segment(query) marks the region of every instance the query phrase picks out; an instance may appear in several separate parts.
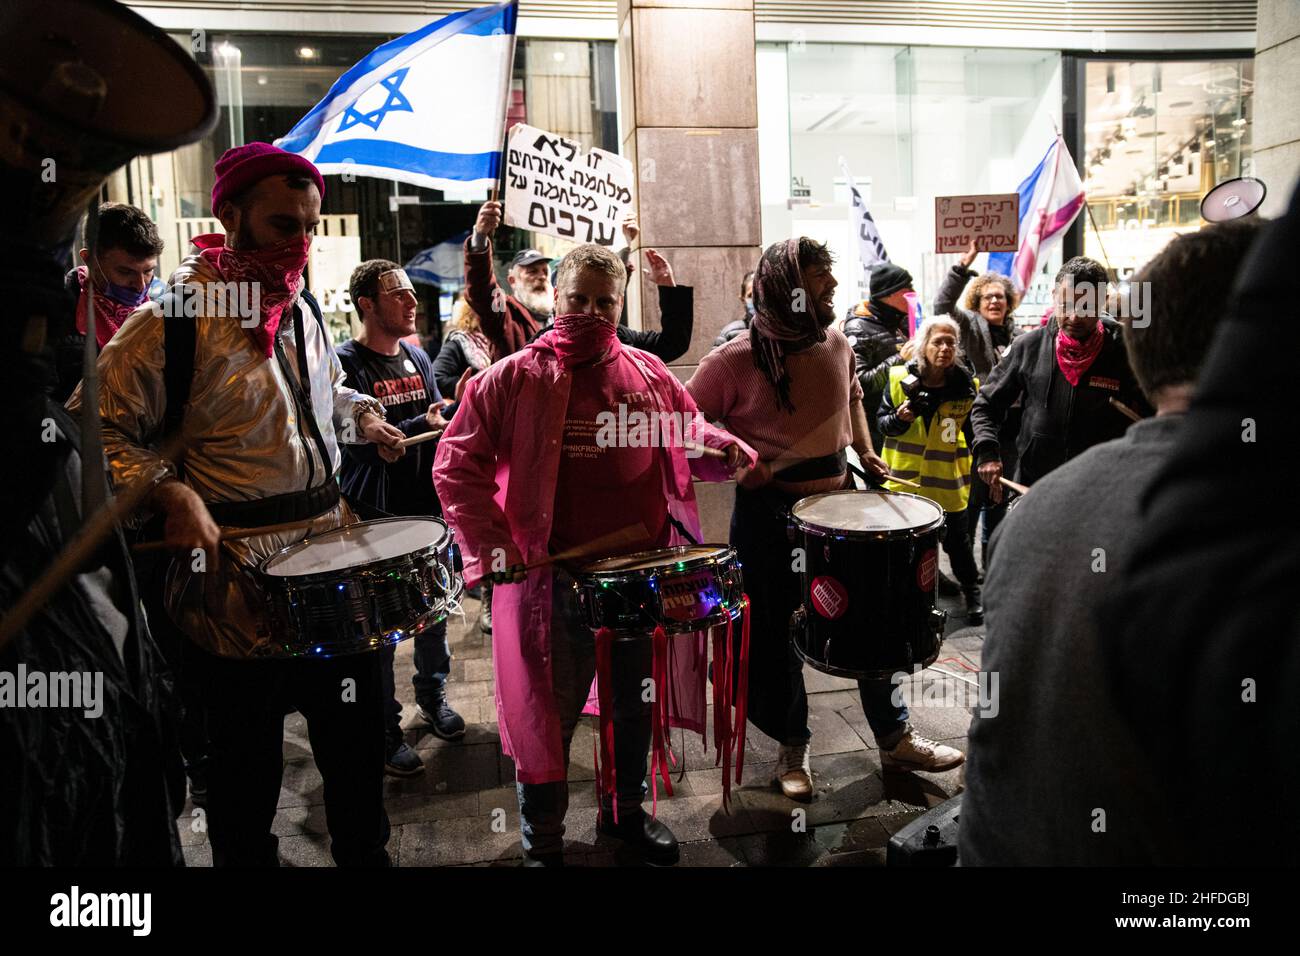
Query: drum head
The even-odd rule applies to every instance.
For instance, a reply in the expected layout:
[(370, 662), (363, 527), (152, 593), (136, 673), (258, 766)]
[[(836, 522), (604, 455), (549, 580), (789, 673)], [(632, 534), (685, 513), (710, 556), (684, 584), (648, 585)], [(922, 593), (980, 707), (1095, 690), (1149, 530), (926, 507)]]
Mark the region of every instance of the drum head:
[(851, 490), (811, 496), (798, 501), (792, 509), (791, 516), (802, 527), (835, 533), (855, 534), (905, 533), (927, 528), (942, 520), (944, 512), (937, 504), (921, 496), (866, 490)]
[(667, 567), (680, 563), (687, 563), (703, 559), (718, 558), (727, 552), (729, 548), (709, 545), (694, 545), (661, 549), (602, 559), (582, 566), (580, 571), (591, 574), (632, 572)]
[(262, 569), (265, 574), (276, 576), (300, 576), (351, 568), (402, 557), (411, 553), (445, 545), (449, 532), (446, 525), (437, 518), (392, 518), (359, 523), (314, 536), (287, 548), (268, 559)]

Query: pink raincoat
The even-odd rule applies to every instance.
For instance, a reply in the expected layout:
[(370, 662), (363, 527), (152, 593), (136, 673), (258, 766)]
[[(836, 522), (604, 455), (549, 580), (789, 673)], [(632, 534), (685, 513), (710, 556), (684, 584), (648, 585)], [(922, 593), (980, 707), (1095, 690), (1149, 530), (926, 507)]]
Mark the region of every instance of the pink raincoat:
[[(571, 378), (544, 337), (473, 377), (455, 417), (440, 440), (433, 471), (437, 493), (462, 549), (465, 582), (470, 587), (494, 568), (494, 549), (501, 549), (496, 568), (547, 558), (565, 417)], [(541, 783), (565, 780), (559, 716), (552, 693), (550, 637), (552, 570), (546, 567), (533, 570), (522, 583), (496, 586), (493, 591), (493, 653), (496, 703), (503, 751), (514, 759), (520, 783)], [(718, 449), (735, 442), (755, 465), (756, 452), (737, 438), (704, 422), (692, 398), (659, 358), (614, 342), (616, 361), (633, 365), (650, 387), (656, 410), (679, 413), (687, 423), (687, 440)], [(670, 724), (703, 733), (705, 720), (706, 634), (677, 637), (670, 704)], [(722, 482), (731, 476), (723, 460), (707, 456), (688, 458), (682, 447), (664, 448), (665, 497), (670, 514), (698, 539), (701, 535), (691, 476)], [(688, 543), (674, 535), (673, 544)]]

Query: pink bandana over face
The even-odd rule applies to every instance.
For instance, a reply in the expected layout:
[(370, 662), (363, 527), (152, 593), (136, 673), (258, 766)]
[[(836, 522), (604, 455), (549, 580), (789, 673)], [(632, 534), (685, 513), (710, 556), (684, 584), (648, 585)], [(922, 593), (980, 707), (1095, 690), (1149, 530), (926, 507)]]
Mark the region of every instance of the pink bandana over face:
[(111, 298), (97, 289), (89, 278), (87, 266), (79, 266), (76, 271), (81, 291), (76, 310), (76, 323), (78, 331), (84, 335), (87, 327), (86, 315), (87, 295), (93, 295), (97, 345), (102, 349), (125, 321), (139, 306), (126, 305)]
[(1100, 320), (1087, 340), (1080, 341), (1073, 339), (1062, 331), (1057, 334), (1056, 355), (1058, 366), (1064, 376), (1071, 385), (1077, 387), (1079, 381), (1100, 352), (1104, 339), (1102, 325)]
[(243, 290), (234, 301), (259, 301), (258, 325), (247, 329), (254, 342), (268, 358), (272, 356), (274, 338), (283, 315), (295, 297), (307, 262), (311, 236), (298, 237), (258, 250), (235, 250), (227, 247), (223, 235), (209, 234), (194, 238), (193, 242), (200, 250), (200, 255), (215, 267), (224, 282), (251, 286), (257, 290), (255, 295)]
[(571, 313), (558, 316), (548, 337), (549, 342), (566, 368), (570, 368), (594, 361), (617, 344), (617, 330), (615, 325), (598, 316), (581, 313)]

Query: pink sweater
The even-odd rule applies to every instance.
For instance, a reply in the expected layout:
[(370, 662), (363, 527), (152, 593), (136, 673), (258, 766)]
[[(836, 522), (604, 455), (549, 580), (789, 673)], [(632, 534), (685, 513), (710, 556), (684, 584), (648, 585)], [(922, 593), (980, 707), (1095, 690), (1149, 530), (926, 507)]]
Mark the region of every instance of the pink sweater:
[(851, 402), (862, 402), (863, 393), (856, 377), (853, 350), (842, 332), (828, 328), (826, 340), (802, 352), (785, 356), (786, 367), (791, 379), (790, 396), (796, 411), (792, 414), (779, 408), (775, 389), (753, 363), (749, 336), (739, 336), (705, 356), (686, 387), (702, 413), (751, 445), (774, 472), (802, 460), (836, 453), (852, 444)]

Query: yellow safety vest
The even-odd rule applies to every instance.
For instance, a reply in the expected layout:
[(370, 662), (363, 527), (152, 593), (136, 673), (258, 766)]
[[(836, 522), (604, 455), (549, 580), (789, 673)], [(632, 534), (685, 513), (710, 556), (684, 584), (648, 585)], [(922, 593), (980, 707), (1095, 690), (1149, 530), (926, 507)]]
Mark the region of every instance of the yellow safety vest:
[[(921, 495), (935, 502), (947, 512), (961, 512), (967, 507), (971, 479), (971, 456), (962, 427), (973, 405), (973, 399), (943, 401), (933, 417), (928, 431), (923, 418), (918, 415), (904, 434), (896, 437), (885, 436), (881, 455), (894, 475), (920, 483), (921, 489), (886, 481), (888, 490)], [(902, 388), (902, 381), (909, 373), (905, 364), (891, 368), (888, 388), (891, 401), (897, 409), (908, 399)], [(979, 387), (979, 379), (973, 379), (975, 389)]]

